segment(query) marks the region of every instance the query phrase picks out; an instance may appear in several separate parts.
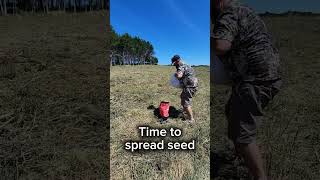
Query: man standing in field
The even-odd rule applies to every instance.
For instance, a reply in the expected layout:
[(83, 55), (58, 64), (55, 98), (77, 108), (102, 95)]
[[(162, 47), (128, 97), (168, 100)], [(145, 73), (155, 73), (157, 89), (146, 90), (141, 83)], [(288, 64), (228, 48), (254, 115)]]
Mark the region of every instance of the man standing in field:
[(195, 76), (195, 74), (193, 68), (182, 61), (179, 55), (174, 55), (171, 60), (172, 64), (176, 67), (176, 77), (180, 80), (183, 90), (180, 96), (181, 100), (181, 104), (183, 108), (184, 112), (187, 116), (186, 118), (190, 124), (195, 122), (193, 115), (192, 108), (192, 98), (197, 91), (198, 89), (198, 80)]
[(256, 180), (267, 180), (267, 176), (263, 167), (263, 160), (256, 142), (256, 135), (257, 129), (260, 123), (260, 119), (263, 115), (262, 111), (268, 103), (278, 93), (281, 83), (279, 72), (279, 58), (277, 50), (273, 47), (271, 38), (264, 23), (256, 13), (247, 7), (241, 5), (234, 0), (214, 0), (214, 18), (213, 16), (214, 27), (211, 33), (211, 41), (214, 47), (214, 54), (218, 56), (222, 61), (226, 69), (230, 71), (232, 82), (232, 94), (226, 106), (226, 114), (228, 121), (228, 133), (229, 137), (233, 142), (237, 151), (244, 159), (250, 171)]

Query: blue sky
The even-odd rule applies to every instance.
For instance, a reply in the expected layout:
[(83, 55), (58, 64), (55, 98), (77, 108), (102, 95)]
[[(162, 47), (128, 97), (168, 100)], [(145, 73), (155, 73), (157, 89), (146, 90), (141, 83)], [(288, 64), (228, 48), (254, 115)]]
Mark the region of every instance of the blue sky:
[[(156, 56), (159, 60), (159, 64), (169, 64), (171, 58), (174, 54), (178, 54), (190, 64), (197, 65), (208, 65), (210, 61), (209, 32), (210, 0), (201, 0), (197, 1), (191, 0), (110, 0), (111, 14), (111, 24), (118, 34), (128, 33), (134, 36), (138, 36), (152, 43), (154, 47)], [(302, 11), (320, 12), (320, 0), (267, 0), (263, 1), (251, 0), (239, 0), (247, 4), (259, 12), (284, 12), (289, 10)]]
[(301, 11), (306, 12), (304, 11), (311, 12), (315, 12), (319, 13), (320, 11), (320, 0), (263, 0), (265, 1), (257, 0), (240, 0), (240, 1), (245, 3), (260, 13), (262, 12), (266, 12), (266, 11), (278, 13), (283, 12), (290, 10), (295, 11)]
[(210, 65), (210, 59), (210, 0), (203, 0), (199, 1), (189, 0), (110, 0), (110, 4), (111, 12), (110, 11), (111, 24), (117, 33), (122, 34), (126, 32), (133, 36), (138, 36), (141, 38), (151, 42), (154, 47), (156, 56), (159, 60), (159, 64), (169, 64), (173, 55), (178, 53), (188, 64), (195, 65)]

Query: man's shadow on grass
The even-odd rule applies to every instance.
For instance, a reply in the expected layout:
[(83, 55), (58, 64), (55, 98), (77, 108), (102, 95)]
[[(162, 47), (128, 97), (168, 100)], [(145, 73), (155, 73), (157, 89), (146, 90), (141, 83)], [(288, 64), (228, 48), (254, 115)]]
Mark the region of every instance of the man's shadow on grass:
[[(169, 118), (183, 118), (183, 115), (182, 110), (175, 108), (177, 107), (171, 106), (169, 108)], [(157, 109), (154, 105), (150, 105), (147, 109), (148, 109), (152, 110), (153, 108), (153, 112), (156, 117), (160, 119), (161, 118), (159, 106)]]

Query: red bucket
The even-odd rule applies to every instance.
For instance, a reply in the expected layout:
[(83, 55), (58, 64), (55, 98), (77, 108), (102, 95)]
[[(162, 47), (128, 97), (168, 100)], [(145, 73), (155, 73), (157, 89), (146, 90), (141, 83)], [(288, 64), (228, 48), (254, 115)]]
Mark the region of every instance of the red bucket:
[(164, 118), (164, 120), (168, 119), (169, 115), (169, 110), (170, 106), (169, 102), (162, 101), (160, 104), (159, 111), (160, 109), (160, 114), (163, 120)]

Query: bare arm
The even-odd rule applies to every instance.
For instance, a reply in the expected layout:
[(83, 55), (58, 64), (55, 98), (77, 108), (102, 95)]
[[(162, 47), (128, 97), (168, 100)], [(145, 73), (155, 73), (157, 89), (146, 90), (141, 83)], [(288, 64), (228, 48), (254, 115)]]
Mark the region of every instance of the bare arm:
[(180, 71), (177, 71), (175, 74), (175, 76), (179, 79), (181, 79), (183, 75), (184, 74)]
[(215, 49), (214, 53), (219, 57), (220, 57), (226, 54), (231, 48), (232, 44), (231, 42), (227, 40), (223, 40), (215, 39), (214, 42), (215, 43), (214, 46), (214, 51)]

